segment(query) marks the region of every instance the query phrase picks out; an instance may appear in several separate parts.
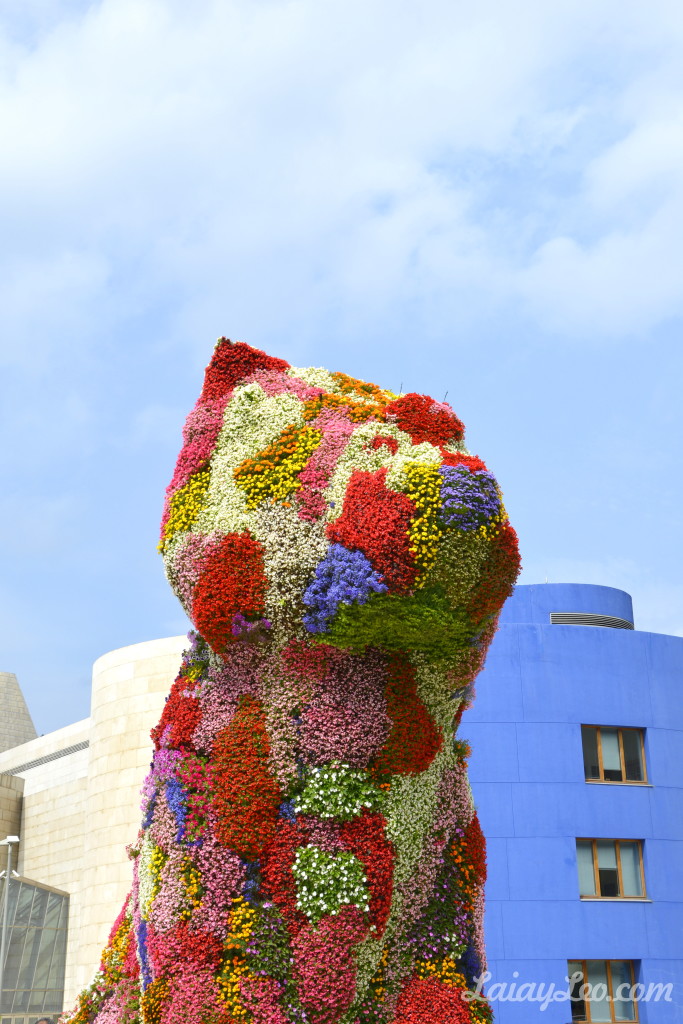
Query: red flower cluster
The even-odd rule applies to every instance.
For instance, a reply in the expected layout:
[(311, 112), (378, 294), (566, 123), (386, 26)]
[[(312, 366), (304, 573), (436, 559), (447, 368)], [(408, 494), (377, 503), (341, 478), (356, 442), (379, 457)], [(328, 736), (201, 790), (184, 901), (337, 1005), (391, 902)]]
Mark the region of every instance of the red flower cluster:
[(413, 585), (418, 573), (410, 548), (412, 543), (408, 532), (415, 509), (412, 501), (404, 494), (388, 489), (385, 482), (387, 469), (374, 472), (354, 471), (349, 480), (341, 516), (326, 528), (330, 540), (341, 544), (350, 550), (360, 550), (369, 560), (376, 571), (382, 574), (391, 592), (404, 592)]
[(211, 795), (214, 789), (212, 764), (194, 755), (190, 754), (182, 759), (178, 766), (178, 777), (186, 793), (187, 818), (185, 824), (185, 836), (191, 840), (201, 838), (208, 822), (212, 800)]
[(281, 657), (283, 666), (301, 680), (316, 681), (324, 677), (328, 654), (335, 649), (325, 645), (310, 646), (311, 644), (293, 638), (283, 650)]
[(394, 1024), (469, 1024), (471, 1018), (468, 1004), (462, 1000), (462, 990), (447, 985), (435, 979), (424, 979), (412, 978), (398, 1000)]
[(466, 455), (458, 452), (456, 453), (447, 452), (442, 447), (441, 452), (444, 465), (451, 466), (464, 465), (473, 472), (480, 470), (486, 471), (487, 467), (483, 460), (477, 456)]
[(206, 370), (204, 383), (199, 403), (203, 403), (224, 397), (239, 383), (250, 374), (258, 370), (271, 370), (284, 372), (291, 365), (282, 359), (269, 356), (263, 352), (243, 343), (234, 343), (224, 338), (220, 338), (211, 361)]
[(432, 398), (414, 393), (409, 393), (388, 404), (384, 410), (388, 420), (392, 413), (397, 426), (411, 436), (414, 444), (429, 442), (437, 446), (443, 445), (452, 440), (460, 440), (464, 433), (464, 425), (451, 409), (434, 402)]
[(191, 929), (189, 922), (182, 921), (173, 926), (170, 930), (163, 933), (163, 940), (156, 934), (152, 925), (148, 925), (148, 948), (156, 976), (173, 976), (179, 963), (190, 964), (196, 969), (215, 969), (220, 963), (223, 953), (223, 943), (212, 934)]
[(131, 925), (127, 944), (127, 948), (122, 970), (123, 976), (133, 979), (138, 979), (140, 975), (140, 965), (135, 932), (133, 926)]
[(386, 447), (394, 455), (398, 450), (398, 443), (395, 438), (383, 436), (378, 434), (371, 440), (371, 447), (373, 450), (377, 450), (381, 447)]
[(296, 823), (284, 820), (279, 821), (277, 832), (271, 835), (262, 852), (261, 861), (261, 870), (263, 891), (271, 898), (283, 915), (291, 934), (296, 935), (308, 920), (297, 908), (297, 894), (292, 868), (298, 848), (306, 845), (309, 840), (309, 832), (300, 818)]
[(240, 534), (226, 534), (219, 545), (206, 559), (193, 595), (193, 619), (199, 631), (217, 653), (222, 653), (228, 643), (234, 640), (232, 631), (234, 614), (241, 613), (244, 617), (257, 618), (263, 613), (267, 583), (263, 561), (263, 550), (260, 543), (245, 532)]
[(475, 621), (480, 621), (496, 613), (513, 591), (515, 582), (520, 570), (521, 563), (516, 532), (508, 522), (502, 526), (498, 535), (493, 538), (489, 554), (482, 568), (481, 577), (472, 593), (467, 611)]
[(356, 981), (356, 967), (352, 949), (366, 935), (366, 926), (361, 913), (355, 906), (343, 906), (336, 917), (329, 916), (323, 917), (315, 928), (308, 923), (291, 942), (294, 955), (294, 971), (298, 981), (299, 995), (309, 1020), (315, 1024), (336, 1024), (347, 1010), (353, 999)]
[(463, 847), (463, 852), (466, 863), (473, 869), (477, 884), (482, 885), (486, 880), (487, 875), (486, 852), (486, 843), (476, 811), (465, 832)]
[(198, 699), (185, 693), (194, 688), (194, 683), (181, 674), (175, 679), (165, 703), (159, 723), (150, 733), (156, 749), (160, 748), (164, 734), (168, 731), (164, 741), (166, 745), (178, 749), (193, 749), (192, 736), (201, 716), (201, 711)]
[(389, 661), (389, 676), (386, 688), (387, 711), (392, 721), (392, 726), (386, 741), (375, 762), (374, 771), (379, 776), (397, 774), (413, 774), (425, 771), (442, 745), (443, 737), (417, 693), (414, 668), (408, 662), (395, 655)]
[(214, 806), (217, 818), (216, 834), (219, 842), (235, 850), (239, 855), (251, 860), (258, 858), (276, 829), (281, 794), (278, 786), (268, 767), (269, 743), (261, 703), (247, 695), (241, 698), (240, 704), (230, 724), (216, 735), (213, 760), (215, 786)]
[(370, 923), (377, 927), (376, 937), (380, 937), (384, 931), (390, 910), (393, 888), (393, 868), (395, 853), (392, 843), (385, 837), (386, 821), (382, 815), (365, 812), (360, 817), (344, 823), (340, 830), (340, 838), (345, 848), (351, 851), (362, 863), (367, 880), (370, 897)]

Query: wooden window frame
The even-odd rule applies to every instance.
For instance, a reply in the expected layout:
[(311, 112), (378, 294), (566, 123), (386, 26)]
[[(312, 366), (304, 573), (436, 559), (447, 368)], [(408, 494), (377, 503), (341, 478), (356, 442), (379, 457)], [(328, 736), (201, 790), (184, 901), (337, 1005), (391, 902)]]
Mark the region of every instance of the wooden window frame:
[[(613, 1000), (614, 992), (612, 981), (612, 960), (605, 960), (606, 972), (609, 996), (609, 1003), (611, 1018), (611, 1024), (639, 1024), (640, 1020), (637, 999), (633, 998), (632, 1003), (634, 1010), (634, 1017), (632, 1021), (619, 1020), (614, 1015), (614, 1004)], [(585, 999), (586, 1016), (584, 1021), (578, 1021), (572, 1016), (572, 1024), (593, 1024), (590, 1006), (590, 999)], [(568, 963), (580, 963), (584, 986), (587, 982), (587, 961), (576, 958), (568, 958)], [(632, 992), (635, 985), (635, 979), (634, 960), (620, 960), (629, 964), (630, 974), (630, 981)]]
[[(591, 784), (630, 785), (649, 785), (644, 742), (644, 729), (639, 727), (623, 727), (582, 723), (582, 728), (596, 729), (596, 741), (598, 760), (598, 766), (600, 778), (596, 779), (585, 778), (585, 782)], [(620, 765), (623, 780), (612, 780), (604, 778), (604, 772), (602, 754), (602, 740), (601, 729), (616, 729), (618, 734)], [(643, 775), (643, 780), (627, 780), (623, 741), (623, 734), (626, 731), (639, 733), (641, 760)]]
[[(622, 900), (630, 900), (637, 901), (648, 900), (645, 882), (643, 851), (643, 841), (632, 839), (615, 839), (604, 837), (577, 837), (576, 842), (590, 842), (592, 846), (594, 881), (596, 895), (586, 895), (580, 894), (581, 899), (590, 901), (601, 900), (607, 901)], [(615, 848), (620, 895), (614, 897), (602, 896), (600, 890), (597, 842), (614, 842)], [(623, 895), (623, 882), (621, 860), (621, 842), (637, 843), (642, 894), (638, 896)]]

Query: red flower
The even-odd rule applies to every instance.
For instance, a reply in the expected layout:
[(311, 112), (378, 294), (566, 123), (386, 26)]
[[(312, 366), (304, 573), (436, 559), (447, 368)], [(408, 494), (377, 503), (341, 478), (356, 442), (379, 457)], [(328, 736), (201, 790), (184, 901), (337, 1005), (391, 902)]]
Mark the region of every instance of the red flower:
[(223, 653), (227, 644), (234, 641), (232, 630), (234, 614), (239, 613), (249, 618), (259, 617), (263, 613), (267, 583), (263, 565), (263, 548), (247, 532), (240, 534), (228, 533), (206, 559), (193, 595), (193, 620), (197, 629), (217, 653)]
[(376, 450), (383, 446), (387, 448), (393, 455), (398, 451), (398, 443), (395, 438), (383, 436), (378, 434), (371, 440), (371, 448)]
[(486, 843), (476, 811), (465, 832), (463, 847), (463, 853), (465, 861), (473, 869), (478, 883), (483, 884), (486, 880), (487, 875), (486, 852)]
[(354, 946), (364, 938), (366, 927), (362, 915), (356, 906), (344, 905), (336, 916), (324, 916), (315, 927), (308, 923), (291, 942), (294, 959), (293, 972), (298, 982), (298, 994), (309, 1020), (317, 1024), (337, 1024), (352, 1002), (356, 983), (356, 966), (352, 951)]
[(206, 370), (204, 383), (199, 402), (203, 403), (215, 399), (222, 398), (247, 376), (257, 370), (272, 370), (284, 372), (290, 365), (284, 360), (269, 356), (262, 351), (240, 342), (234, 343), (224, 338), (220, 338), (210, 363)]
[(173, 978), (184, 972), (188, 974), (207, 969), (214, 970), (219, 966), (223, 950), (221, 941), (212, 934), (191, 929), (189, 922), (183, 920), (167, 931), (158, 933), (154, 929), (152, 925), (148, 925), (148, 937), (147, 946), (149, 951), (155, 977), (166, 976)]
[(442, 745), (443, 737), (417, 693), (414, 670), (409, 662), (403, 661), (398, 657), (392, 657), (389, 663), (389, 677), (386, 688), (387, 711), (392, 721), (392, 727), (385, 743), (374, 764), (374, 771), (378, 776), (397, 774), (413, 774), (421, 772), (427, 768)]
[(464, 465), (473, 472), (480, 470), (486, 471), (487, 467), (483, 460), (477, 456), (466, 455), (461, 453), (451, 453), (442, 448), (441, 451), (444, 466), (451, 466)]
[(453, 440), (460, 440), (464, 433), (464, 425), (448, 406), (437, 403), (430, 397), (413, 393), (409, 393), (388, 404), (385, 410), (388, 419), (393, 415), (399, 428), (410, 435), (415, 445), (427, 441), (439, 447)]
[(220, 842), (236, 851), (239, 855), (251, 860), (258, 858), (264, 847), (275, 831), (278, 818), (278, 808), (282, 798), (278, 785), (267, 766), (270, 747), (261, 704), (249, 695), (243, 697), (233, 718), (227, 727), (217, 733), (213, 750), (214, 777), (216, 788), (214, 807), (217, 814), (216, 835)]
[(365, 809), (361, 817), (344, 823), (341, 827), (339, 835), (346, 848), (350, 851), (361, 861), (367, 878), (370, 895), (370, 922), (377, 927), (376, 938), (383, 934), (391, 906), (395, 852), (392, 844), (385, 836), (385, 820), (381, 814), (370, 814)]
[(296, 905), (297, 899), (296, 886), (292, 870), (296, 851), (301, 846), (305, 846), (309, 840), (309, 831), (300, 819), (294, 823), (282, 817), (277, 824), (277, 828), (270, 836), (263, 849), (260, 862), (263, 890), (273, 901), (282, 913), (291, 934), (296, 935), (307, 922), (305, 915), (298, 910)]
[(164, 707), (159, 724), (151, 732), (151, 737), (158, 750), (168, 727), (169, 731), (164, 744), (173, 748), (183, 747), (193, 749), (192, 736), (201, 716), (199, 701), (196, 697), (186, 695), (187, 691), (193, 689), (195, 684), (190, 680), (181, 674), (177, 677), (172, 686)]
[(412, 978), (399, 998), (393, 1024), (469, 1024), (471, 1018), (468, 1004), (462, 1000), (462, 990), (448, 986), (435, 979), (422, 979)]
[(404, 592), (412, 586), (417, 576), (418, 571), (410, 550), (411, 542), (407, 533), (415, 510), (412, 501), (404, 494), (389, 490), (385, 483), (387, 469), (374, 472), (353, 471), (348, 485), (342, 513), (338, 519), (327, 527), (327, 535), (331, 541), (339, 543), (351, 550), (360, 550), (370, 561), (375, 570), (382, 573), (389, 588), (395, 592)]

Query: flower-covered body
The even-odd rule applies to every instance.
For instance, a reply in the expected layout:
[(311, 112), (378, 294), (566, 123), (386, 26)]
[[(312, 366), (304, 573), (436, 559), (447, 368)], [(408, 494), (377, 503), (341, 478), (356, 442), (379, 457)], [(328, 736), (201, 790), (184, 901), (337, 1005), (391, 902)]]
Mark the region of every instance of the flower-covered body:
[(221, 338), (183, 435), (185, 441), (168, 493), (160, 544), (169, 581), (197, 629), (153, 736), (156, 752), (143, 790), (142, 827), (132, 855), (135, 880), (122, 915), (115, 925), (96, 981), (68, 1022), (139, 1024), (362, 1024), (447, 1024), (490, 1019), (488, 1006), (467, 994), (485, 965), (482, 932), (485, 850), (467, 781), (465, 744), (457, 739), (457, 725), (519, 567), (515, 533), (509, 525), (497, 484), (482, 462), (465, 450), (462, 425), (449, 406), (417, 394), (399, 396), (342, 374), (299, 368)]

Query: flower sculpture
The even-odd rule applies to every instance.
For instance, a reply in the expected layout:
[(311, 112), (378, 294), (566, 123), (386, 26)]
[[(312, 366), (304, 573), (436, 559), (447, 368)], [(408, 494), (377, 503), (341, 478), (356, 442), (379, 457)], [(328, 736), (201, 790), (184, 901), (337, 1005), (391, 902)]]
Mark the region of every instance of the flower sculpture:
[(73, 1024), (458, 1024), (491, 1020), (490, 1009), (473, 990), (485, 964), (482, 930), (485, 851), (466, 773), (467, 745), (457, 738), (458, 722), (519, 569), (516, 535), (509, 525), (498, 486), (482, 461), (464, 448), (463, 425), (448, 405), (417, 394), (399, 395), (340, 373), (294, 367), (243, 344), (219, 339), (199, 399), (184, 428), (184, 442), (167, 495), (160, 540), (168, 579), (196, 628), (153, 737), (156, 752), (143, 790), (142, 827), (133, 849), (133, 886), (104, 951), (100, 972), (67, 1020)]

